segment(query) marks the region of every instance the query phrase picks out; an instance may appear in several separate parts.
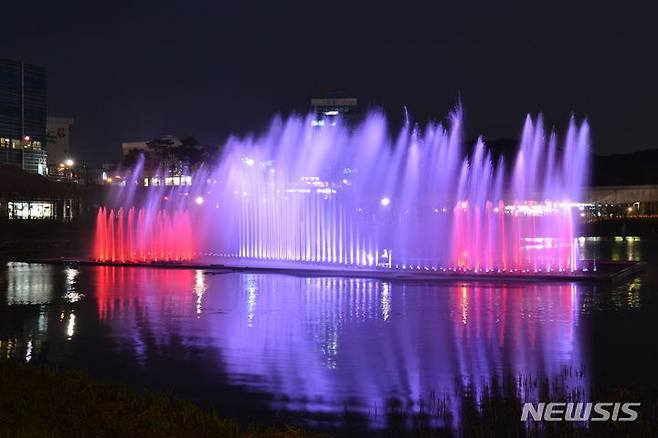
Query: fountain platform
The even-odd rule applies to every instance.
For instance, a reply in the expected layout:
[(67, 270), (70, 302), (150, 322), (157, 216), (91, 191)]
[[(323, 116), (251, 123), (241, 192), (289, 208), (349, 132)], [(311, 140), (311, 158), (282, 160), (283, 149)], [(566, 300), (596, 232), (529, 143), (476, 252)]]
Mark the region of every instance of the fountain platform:
[[(445, 268), (416, 267), (403, 269), (399, 268), (346, 266), (337, 267), (336, 265), (317, 263), (290, 263), (274, 261), (243, 259), (222, 259), (220, 264), (216, 260), (202, 259), (178, 262), (112, 262), (87, 259), (49, 258), (14, 260), (18, 262), (67, 265), (108, 266), (143, 268), (178, 269), (200, 269), (212, 274), (238, 272), (273, 273), (302, 276), (328, 276), (368, 278), (395, 281), (443, 282), (462, 281), (525, 281), (560, 282), (565, 281), (607, 283), (618, 283), (639, 272), (645, 267), (645, 262), (615, 261), (596, 261), (595, 268), (575, 270), (553, 270), (549, 271), (513, 270), (506, 271), (490, 270), (464, 270)], [(595, 266), (590, 261), (589, 266)]]

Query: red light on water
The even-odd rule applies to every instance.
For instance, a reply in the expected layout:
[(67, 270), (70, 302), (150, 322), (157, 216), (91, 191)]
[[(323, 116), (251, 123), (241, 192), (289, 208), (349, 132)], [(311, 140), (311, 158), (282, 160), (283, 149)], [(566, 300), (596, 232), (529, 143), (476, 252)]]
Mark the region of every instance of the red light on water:
[(117, 210), (100, 208), (97, 214), (94, 250), (94, 259), (99, 261), (123, 263), (131, 262), (174, 261), (191, 260), (194, 252), (190, 218), (188, 211), (175, 211), (159, 210), (146, 215), (144, 209), (131, 208), (126, 211), (122, 208)]

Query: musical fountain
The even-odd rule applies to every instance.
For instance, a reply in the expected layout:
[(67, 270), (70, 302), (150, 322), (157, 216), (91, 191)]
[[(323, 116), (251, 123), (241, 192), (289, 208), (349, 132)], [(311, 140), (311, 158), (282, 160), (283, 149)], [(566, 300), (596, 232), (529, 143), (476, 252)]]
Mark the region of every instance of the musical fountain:
[[(571, 118), (564, 139), (545, 131), (542, 118), (527, 116), (516, 155), (510, 161), (489, 151), (480, 137), (471, 148), (464, 146), (461, 109), (451, 112), (447, 126), (431, 123), (422, 129), (408, 122), (395, 137), (391, 135), (383, 113), (371, 111), (360, 124), (349, 128), (336, 118), (318, 125), (313, 114), (306, 117), (275, 118), (263, 135), (228, 138), (218, 163), (195, 169), (189, 185), (165, 185), (165, 176), (141, 190), (141, 163), (110, 205), (98, 210), (93, 260), (102, 263), (140, 263), (190, 266), (317, 271), (341, 275), (412, 276), (416, 278), (436, 278), (441, 276), (587, 278), (596, 277), (597, 264), (579, 259), (580, 214), (585, 207), (583, 191), (588, 181), (590, 146), (589, 125)], [(143, 191), (142, 201), (136, 201), (136, 190)]]

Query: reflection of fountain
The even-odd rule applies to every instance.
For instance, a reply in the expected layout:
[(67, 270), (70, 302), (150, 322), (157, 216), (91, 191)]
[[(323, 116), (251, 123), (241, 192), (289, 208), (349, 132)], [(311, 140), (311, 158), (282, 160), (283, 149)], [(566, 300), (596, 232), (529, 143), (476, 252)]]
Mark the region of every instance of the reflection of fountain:
[(275, 119), (262, 138), (229, 139), (222, 159), (216, 167), (200, 169), (193, 177), (194, 186), (149, 187), (144, 208), (133, 208), (135, 186), (127, 186), (119, 210), (100, 210), (98, 217), (95, 259), (106, 261), (188, 260), (195, 249), (226, 257), (289, 263), (319, 263), (347, 267), (372, 267), (406, 269), (454, 269), (470, 271), (575, 271), (578, 258), (574, 238), (578, 233), (574, 207), (586, 182), (589, 145), (587, 122), (579, 126), (572, 120), (560, 150), (555, 135), (546, 136), (541, 119), (526, 119), (519, 150), (512, 164), (494, 158), (480, 139), (466, 159), (462, 147), (462, 119), (459, 111), (452, 114), (449, 128), (431, 124), (422, 131), (407, 125), (395, 139), (389, 137), (384, 116), (374, 112), (352, 130), (340, 125), (313, 128), (310, 118)]
[[(172, 345), (183, 345), (186, 351), (218, 349), (215, 359), (205, 353), (203, 366), (211, 371), (220, 368), (231, 384), (274, 395), (273, 409), (341, 415), (345, 408), (372, 416), (376, 409), (382, 413), (389, 399), (396, 398), (418, 410), (418, 401), (437, 393), (457, 419), (461, 408), (460, 395), (465, 386), (473, 387), (477, 394), (507, 377), (557, 375), (568, 365), (579, 371), (584, 366), (577, 337), (580, 286), (568, 284), (518, 285), (511, 289), (504, 285), (414, 285), (362, 279), (330, 278), (303, 278), (271, 275), (233, 274), (206, 276), (186, 270), (157, 270), (98, 267), (97, 271), (99, 316), (123, 345), (135, 350), (136, 360), (158, 361), (157, 353)], [(574, 375), (566, 380), (568, 391), (587, 383)], [(537, 387), (518, 387), (525, 397), (538, 398)], [(147, 342), (160, 348), (142, 349)], [(375, 425), (384, 419), (370, 418)]]

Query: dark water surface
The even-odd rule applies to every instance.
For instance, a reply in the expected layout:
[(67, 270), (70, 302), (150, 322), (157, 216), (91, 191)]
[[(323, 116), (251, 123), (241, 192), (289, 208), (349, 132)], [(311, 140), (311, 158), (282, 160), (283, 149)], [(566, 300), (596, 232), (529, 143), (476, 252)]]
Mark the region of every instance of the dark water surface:
[(284, 275), (237, 273), (211, 275), (202, 271), (107, 267), (64, 268), (60, 266), (10, 263), (0, 268), (0, 356), (66, 368), (87, 369), (95, 377), (126, 382), (133, 387), (169, 391), (244, 420), (281, 421), (329, 427), (353, 420), (371, 428), (385, 425), (385, 411), (393, 405), (412, 413), (431, 408), (440, 413), (435, 423), (459, 424), (462, 391), (468, 386), (477, 394), (508, 376), (517, 380), (519, 392), (530, 399), (540, 397), (532, 387), (523, 388), (525, 377), (559, 377), (566, 391), (581, 394), (584, 401), (592, 387), (638, 384), (658, 388), (658, 300), (658, 242), (630, 238), (604, 239), (586, 239), (583, 250), (585, 257), (648, 261), (648, 269), (622, 285), (603, 285), (564, 283), (474, 283), (422, 284), (339, 278), (308, 278)]

